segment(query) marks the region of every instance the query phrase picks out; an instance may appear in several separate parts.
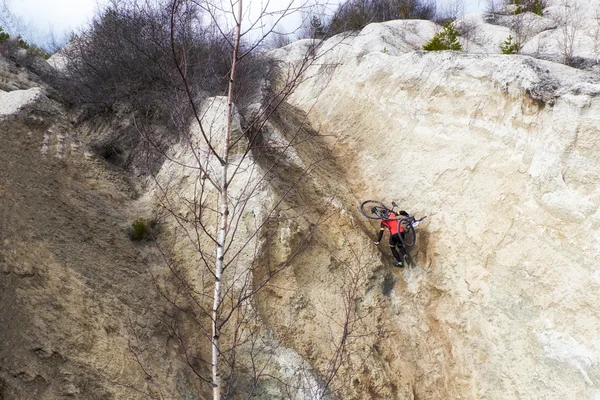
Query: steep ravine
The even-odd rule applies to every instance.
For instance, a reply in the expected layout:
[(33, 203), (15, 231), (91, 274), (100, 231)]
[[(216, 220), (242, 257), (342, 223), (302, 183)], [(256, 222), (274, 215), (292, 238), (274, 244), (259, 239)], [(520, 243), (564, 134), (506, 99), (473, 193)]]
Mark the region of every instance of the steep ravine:
[[(142, 192), (143, 186), (131, 180), (129, 174), (92, 153), (84, 138), (59, 104), (43, 96), (16, 115), (3, 120), (2, 177), (2, 271), (2, 394), (6, 399), (75, 397), (80, 398), (128, 398), (204, 396), (165, 322), (172, 310), (156, 290), (155, 281), (170, 274), (151, 244), (131, 242), (126, 234), (132, 219), (150, 216), (160, 194), (151, 184)], [(252, 204), (244, 221), (262, 220), (260, 208), (270, 202), (270, 192), (284, 200), (279, 214), (269, 223), (257, 245), (264, 247), (254, 278), (260, 280), (261, 268), (288, 259), (291, 252), (300, 250), (289, 266), (259, 294), (255, 302), (267, 329), (262, 338), (270, 343), (274, 373), (291, 374), (285, 369), (304, 375), (309, 389), (297, 391), (296, 398), (313, 398), (329, 378), (329, 392), (336, 397), (363, 398), (409, 398), (418, 392), (418, 382), (425, 373), (435, 377), (441, 373), (419, 370), (406, 355), (415, 345), (397, 332), (394, 314), (402, 313), (401, 323), (418, 318), (423, 309), (416, 304), (432, 296), (425, 292), (415, 296), (416, 301), (393, 305), (394, 291), (407, 289), (398, 272), (389, 267), (390, 255), (371, 244), (376, 228), (357, 214), (357, 200), (348, 189), (335, 148), (327, 145), (323, 137), (307, 125), (305, 114), (284, 103), (266, 130), (252, 170), (273, 171), (265, 177), (270, 184)], [(168, 221), (163, 222), (161, 245), (172, 243), (172, 253), (193, 272), (196, 258), (175, 228), (171, 234)], [(157, 177), (173, 183), (180, 200), (193, 189), (193, 179), (166, 162)], [(350, 324), (342, 365), (334, 363), (345, 323)], [(276, 385), (265, 383), (256, 394), (266, 399), (281, 392)], [(320, 380), (307, 380), (310, 366), (320, 374)], [(282, 144), (290, 143), (289, 155), (278, 157)], [(172, 153), (182, 161), (188, 156), (175, 146)], [(252, 263), (253, 251), (242, 256), (241, 263)], [(425, 253), (420, 251), (413, 253), (419, 262)], [(340, 367), (333, 376), (328, 372), (332, 366)], [(421, 350), (430, 355), (429, 345)], [(300, 355), (311, 364), (305, 366)], [(189, 330), (190, 340), (197, 336)]]
[[(260, 311), (268, 326), (282, 337), (283, 343), (295, 349), (323, 375), (327, 375), (343, 335), (342, 329), (349, 321), (350, 335), (345, 351), (349, 354), (331, 384), (338, 396), (349, 398), (423, 398), (460, 397), (464, 387), (470, 383), (468, 378), (454, 376), (457, 362), (454, 358), (452, 338), (448, 336), (436, 313), (443, 291), (434, 287), (427, 291), (422, 288), (436, 268), (432, 238), (426, 228), (420, 231), (417, 246), (410, 250), (419, 268), (400, 270), (391, 266), (392, 260), (386, 243), (379, 250), (372, 242), (380, 227), (358, 214), (359, 201), (348, 188), (349, 177), (343, 173), (348, 165), (348, 158), (339, 156), (343, 150), (322, 131), (318, 132), (310, 127), (305, 112), (284, 104), (270, 120), (275, 132), (284, 138), (283, 143), (292, 143), (296, 157), (290, 166), (283, 162), (270, 181), (277, 193), (286, 192), (287, 218), (268, 229), (269, 251), (263, 264), (272, 265), (285, 260), (291, 245), (273, 232), (284, 232), (290, 229), (290, 221), (305, 220), (305, 224), (292, 222), (293, 235), (306, 236), (310, 226), (319, 225), (303, 252), (293, 259), (290, 266), (259, 295)], [(300, 178), (292, 172), (312, 163), (316, 166), (307, 177)], [(292, 193), (285, 191), (293, 185)]]

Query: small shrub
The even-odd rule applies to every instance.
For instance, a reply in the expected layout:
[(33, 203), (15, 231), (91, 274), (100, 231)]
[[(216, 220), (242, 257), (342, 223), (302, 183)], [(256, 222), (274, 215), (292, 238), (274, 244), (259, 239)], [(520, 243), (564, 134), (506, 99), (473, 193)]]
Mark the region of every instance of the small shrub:
[(0, 27), (0, 44), (2, 44), (6, 42), (10, 37), (10, 35), (3, 30), (4, 29)]
[(307, 38), (322, 39), (326, 37), (326, 27), (321, 17), (314, 15), (312, 15), (310, 19), (307, 23), (309, 25), (305, 29)]
[(20, 37), (19, 37), (17, 42), (19, 47), (26, 50), (32, 54), (43, 58), (47, 60), (52, 56), (50, 54), (40, 47), (28, 43)]
[(502, 54), (516, 54), (519, 52), (521, 48), (521, 44), (516, 41), (514, 43), (511, 35), (509, 35), (505, 41), (500, 47)]
[(520, 0), (513, 0), (512, 6), (513, 4), (514, 8), (514, 13), (515, 15), (520, 14), (526, 12), (526, 10), (524, 6), (522, 5)]
[(149, 241), (153, 239), (155, 231), (156, 225), (156, 221), (150, 221), (142, 218), (138, 218), (132, 222), (129, 232), (129, 236), (131, 240), (136, 241)]
[(487, 13), (494, 14), (515, 15), (527, 12), (531, 12), (538, 15), (543, 16), (543, 12), (547, 6), (548, 0), (504, 0), (500, 1), (488, 1), (488, 6), (486, 10)]
[(546, 0), (534, 0), (531, 5), (530, 10), (531, 12), (536, 14), (540, 16), (543, 16), (543, 12), (546, 7)]
[(432, 51), (451, 50), (458, 51), (462, 50), (462, 47), (458, 41), (457, 38), (459, 34), (453, 22), (445, 24), (442, 30), (434, 35), (434, 36), (427, 44), (423, 46), (423, 50)]
[(543, 15), (543, 12), (546, 7), (547, 0), (509, 0), (506, 5), (510, 5), (514, 6), (514, 15), (519, 14), (527, 12), (531, 12), (541, 16)]

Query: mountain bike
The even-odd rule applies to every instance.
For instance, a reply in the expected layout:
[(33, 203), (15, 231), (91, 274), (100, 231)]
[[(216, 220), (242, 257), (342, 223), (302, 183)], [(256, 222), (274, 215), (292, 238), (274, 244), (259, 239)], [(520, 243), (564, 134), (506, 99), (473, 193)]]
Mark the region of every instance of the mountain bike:
[[(416, 243), (416, 238), (415, 227), (428, 216), (417, 219), (413, 216), (398, 215), (395, 209), (400, 207), (394, 202), (392, 202), (392, 208), (387, 207), (383, 202), (372, 200), (367, 200), (360, 204), (360, 212), (366, 217), (370, 219), (398, 220), (400, 225), (404, 227), (404, 233), (399, 235), (404, 246), (411, 247)], [(389, 212), (394, 212), (397, 217), (384, 217)]]

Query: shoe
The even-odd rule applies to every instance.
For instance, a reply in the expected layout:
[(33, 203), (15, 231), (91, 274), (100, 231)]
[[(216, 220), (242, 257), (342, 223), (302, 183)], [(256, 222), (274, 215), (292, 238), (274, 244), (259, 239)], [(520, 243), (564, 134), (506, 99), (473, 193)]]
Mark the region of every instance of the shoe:
[(401, 262), (395, 262), (393, 265), (400, 268), (403, 267), (403, 263)]
[(406, 265), (410, 265), (411, 264), (411, 260), (409, 256), (407, 255), (409, 254), (405, 254), (403, 257), (404, 259), (404, 263), (405, 261)]

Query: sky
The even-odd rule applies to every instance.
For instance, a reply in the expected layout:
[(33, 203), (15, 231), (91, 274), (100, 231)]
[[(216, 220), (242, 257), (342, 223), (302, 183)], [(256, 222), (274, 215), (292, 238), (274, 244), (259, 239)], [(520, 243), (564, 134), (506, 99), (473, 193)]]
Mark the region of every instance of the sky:
[[(66, 34), (83, 26), (88, 22), (101, 5), (105, 3), (105, 0), (3, 0), (8, 6), (12, 13), (19, 17), (32, 31), (36, 31), (33, 37), (29, 38), (30, 41), (36, 42), (48, 37), (51, 30), (57, 39), (62, 39)], [(480, 11), (485, 8), (486, 0), (464, 0), (465, 6), (465, 14)]]
[(98, 8), (97, 0), (5, 0), (12, 13), (21, 18), (24, 23), (29, 27), (39, 31), (40, 35), (44, 36), (52, 30), (57, 36), (61, 36), (81, 26), (87, 22)]

